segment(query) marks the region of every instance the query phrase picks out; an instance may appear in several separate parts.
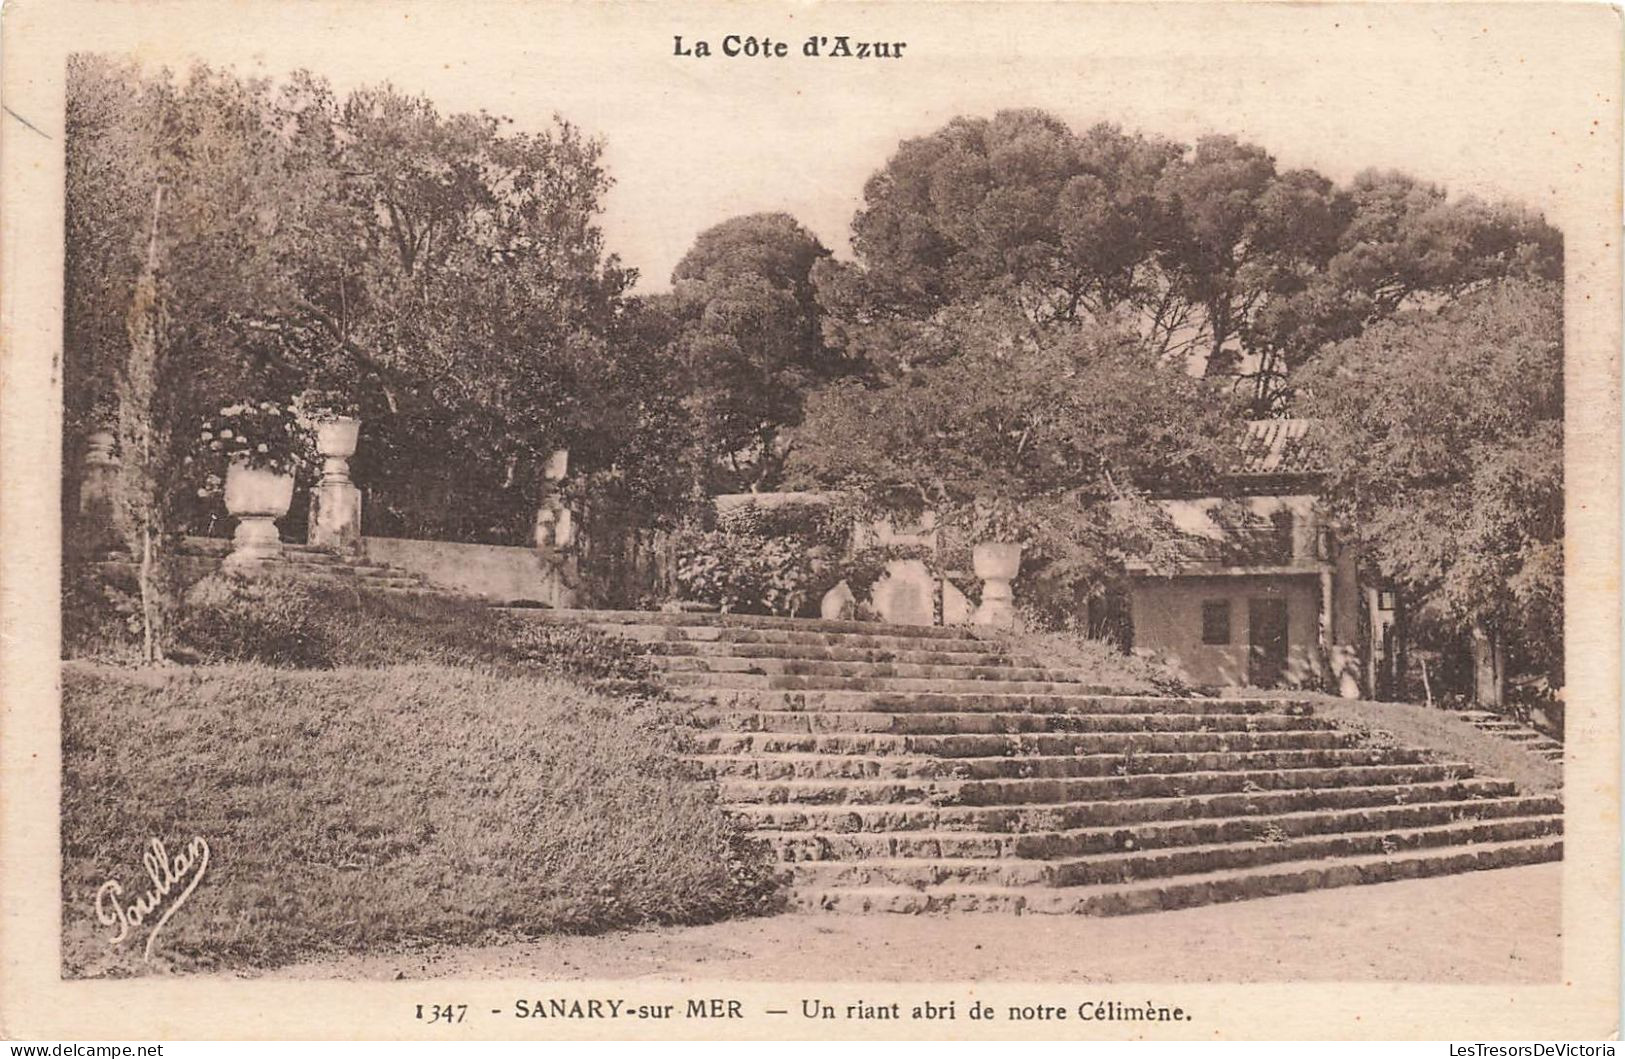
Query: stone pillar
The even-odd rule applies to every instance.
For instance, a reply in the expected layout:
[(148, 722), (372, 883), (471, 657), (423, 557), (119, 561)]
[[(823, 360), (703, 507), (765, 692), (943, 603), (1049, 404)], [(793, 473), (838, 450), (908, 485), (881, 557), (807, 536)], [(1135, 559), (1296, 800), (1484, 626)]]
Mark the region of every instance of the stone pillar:
[(534, 544), (552, 587), (555, 606), (562, 609), (575, 608), (580, 602), (580, 579), (576, 521), (573, 513), (565, 504), (560, 492), (562, 482), (568, 473), (568, 450), (560, 449), (550, 455), (543, 468), (543, 497), (534, 522)]
[(986, 542), (975, 546), (973, 553), (973, 563), (976, 575), (984, 582), (981, 603), (972, 618), (975, 624), (999, 628), (1013, 628), (1015, 624), (1012, 581), (1020, 572), (1021, 544)]
[(1332, 646), (1328, 653), (1331, 672), (1331, 683), (1339, 697), (1347, 699), (1361, 699), (1362, 691), (1359, 676), (1360, 670), (1358, 648), (1351, 644), (1338, 644)]
[(357, 449), (360, 420), (345, 417), (316, 422), (315, 427), (317, 449), (323, 460), (322, 476), (311, 492), (308, 520), (308, 544), (348, 556), (358, 556), (361, 551), (361, 496), (350, 475), (349, 460)]
[(119, 462), (114, 454), (115, 436), (110, 430), (99, 430), (87, 437), (81, 473), (77, 527), (78, 546), (87, 554), (94, 555), (117, 549), (121, 544), (116, 515), (116, 496)]

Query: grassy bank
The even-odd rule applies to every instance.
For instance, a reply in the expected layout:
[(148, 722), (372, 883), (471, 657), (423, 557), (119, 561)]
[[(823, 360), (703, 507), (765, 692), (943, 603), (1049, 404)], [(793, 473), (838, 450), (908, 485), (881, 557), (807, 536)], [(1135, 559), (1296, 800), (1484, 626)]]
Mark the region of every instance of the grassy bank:
[(713, 787), (692, 781), (683, 760), (684, 730), (659, 702), (606, 696), (553, 676), (427, 665), (294, 671), (244, 663), (141, 671), (87, 662), (64, 664), (62, 814), (65, 972), (71, 975), (118, 973), (138, 967), (145, 928), (116, 950), (107, 944), (115, 929), (96, 922), (95, 893), (105, 880), (121, 881), (128, 901), (151, 888), (141, 858), (149, 839), (162, 839), (173, 856), (195, 835), (208, 840), (210, 857), (203, 881), (163, 929), (157, 951), (176, 966), (269, 966), (319, 955), (425, 942), (469, 942), (553, 932), (588, 932), (640, 924), (700, 923), (759, 910), (773, 900), (766, 868), (717, 807)]
[(996, 645), (1013, 655), (1035, 660), (1045, 667), (1076, 671), (1083, 682), (1113, 688), (1126, 693), (1166, 694), (1188, 694), (1192, 690), (1169, 667), (1153, 659), (1125, 652), (1109, 642), (1089, 638), (1073, 631), (1025, 628), (1009, 630), (970, 625), (967, 633)]
[[(247, 578), (215, 573), (182, 593), (170, 624), (169, 658), (184, 664), (245, 662), (300, 669), (373, 668), (419, 663), (512, 674), (547, 673), (612, 695), (650, 696), (658, 691), (652, 668), (633, 643), (580, 625), (535, 622), (493, 610), (482, 600), (443, 593), (406, 593), (374, 590), (355, 583), (317, 581), (287, 573), (270, 573)], [(134, 666), (138, 659), (137, 591), (131, 573), (73, 570), (64, 578), (63, 657)]]
[(1446, 711), (1411, 704), (1343, 699), (1318, 695), (1314, 705), (1316, 715), (1344, 729), (1359, 733), (1378, 746), (1386, 744), (1431, 749), (1440, 760), (1464, 761), (1472, 766), (1478, 775), (1512, 780), (1524, 791), (1532, 793), (1560, 792), (1562, 785), (1562, 765), (1531, 752), (1510, 741), (1481, 730)]

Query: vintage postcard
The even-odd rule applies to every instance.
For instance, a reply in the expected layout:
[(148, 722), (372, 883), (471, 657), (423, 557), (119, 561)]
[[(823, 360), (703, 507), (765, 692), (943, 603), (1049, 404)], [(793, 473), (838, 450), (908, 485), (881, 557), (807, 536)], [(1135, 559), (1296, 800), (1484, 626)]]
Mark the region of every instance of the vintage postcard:
[(4, 7), (0, 157), (0, 1034), (12, 1040), (745, 1038), (1613, 1040), (1619, 1029), (1620, 12), (1594, 3), (1094, 3), (19, 0)]

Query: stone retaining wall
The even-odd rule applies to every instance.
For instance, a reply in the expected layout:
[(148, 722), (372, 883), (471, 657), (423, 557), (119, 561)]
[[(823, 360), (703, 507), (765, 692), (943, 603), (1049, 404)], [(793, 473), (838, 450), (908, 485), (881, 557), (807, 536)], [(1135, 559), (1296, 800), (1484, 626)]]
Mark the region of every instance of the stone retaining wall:
[(569, 607), (575, 605), (576, 590), (566, 583), (567, 577), (535, 548), (395, 538), (363, 537), (362, 551), (368, 561), (391, 566), (419, 575), (436, 586), (453, 589), (504, 603), (529, 602), (551, 607)]

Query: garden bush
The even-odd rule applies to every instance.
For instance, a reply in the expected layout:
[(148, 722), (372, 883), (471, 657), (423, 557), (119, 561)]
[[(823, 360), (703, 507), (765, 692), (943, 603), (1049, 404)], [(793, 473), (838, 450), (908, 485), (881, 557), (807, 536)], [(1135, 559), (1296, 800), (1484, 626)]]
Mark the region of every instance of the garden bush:
[(708, 531), (686, 531), (679, 534), (676, 546), (677, 559), (675, 579), (685, 599), (718, 607), (723, 612), (793, 615), (806, 608), (813, 574), (813, 557), (799, 540), (760, 536), (728, 526)]
[(901, 559), (932, 560), (928, 549), (913, 546), (877, 545), (851, 550), (853, 514), (839, 506), (813, 503), (786, 504), (769, 507), (750, 502), (717, 514), (713, 526), (690, 525), (678, 533), (675, 543), (677, 583), (685, 600), (713, 605), (725, 612), (815, 616), (822, 596), (844, 579), (859, 600), (866, 598), (890, 562)]
[(133, 575), (122, 575), (87, 563), (65, 560), (61, 572), (61, 636), (64, 657), (92, 657), (119, 663), (138, 662), (141, 636), (140, 601)]
[(187, 592), (175, 631), (177, 640), (185, 649), (209, 661), (240, 661), (295, 668), (329, 668), (336, 662), (331, 618), (318, 591), (307, 581), (279, 572), (254, 578), (220, 574), (204, 578)]

